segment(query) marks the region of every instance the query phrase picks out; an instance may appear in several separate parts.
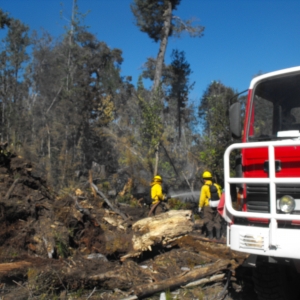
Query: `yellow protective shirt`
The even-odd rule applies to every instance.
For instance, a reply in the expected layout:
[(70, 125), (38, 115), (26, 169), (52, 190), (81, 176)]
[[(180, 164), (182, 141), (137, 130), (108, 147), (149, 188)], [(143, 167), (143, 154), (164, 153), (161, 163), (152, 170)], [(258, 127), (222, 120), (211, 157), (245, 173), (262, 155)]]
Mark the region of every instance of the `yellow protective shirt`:
[[(209, 206), (209, 200), (211, 197), (211, 195), (209, 185), (211, 185), (213, 184), (211, 180), (206, 180), (204, 185), (202, 186), (199, 201), (199, 207), (203, 208), (205, 206)], [(218, 184), (214, 184), (217, 188), (219, 197), (221, 197), (221, 188)]]
[(151, 185), (151, 194), (152, 204), (155, 204), (159, 202), (164, 200), (164, 195), (163, 195), (161, 183), (156, 182), (152, 182)]

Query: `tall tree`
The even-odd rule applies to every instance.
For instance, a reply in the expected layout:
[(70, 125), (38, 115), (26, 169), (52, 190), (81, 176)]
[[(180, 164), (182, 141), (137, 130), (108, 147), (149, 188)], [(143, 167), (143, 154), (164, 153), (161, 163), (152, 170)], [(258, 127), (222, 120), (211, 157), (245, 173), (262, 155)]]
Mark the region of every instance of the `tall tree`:
[[(134, 0), (131, 6), (131, 9), (136, 19), (136, 24), (140, 29), (142, 31), (147, 33), (151, 39), (152, 39), (156, 42), (160, 42), (158, 54), (155, 63), (154, 77), (153, 78), (154, 82), (152, 88), (152, 104), (155, 105), (158, 98), (164, 108), (164, 96), (160, 85), (164, 62), (165, 54), (169, 37), (173, 35), (179, 37), (181, 32), (185, 31), (189, 32), (192, 37), (201, 36), (205, 27), (199, 26), (193, 26), (191, 20), (185, 21), (182, 20), (178, 17), (173, 16), (173, 12), (180, 3), (180, 0)], [(156, 147), (155, 158), (156, 156), (156, 167), (158, 163), (159, 142)], [(163, 114), (161, 110), (159, 117), (163, 123)], [(160, 135), (164, 134), (162, 131)]]
[(2, 24), (9, 25), (6, 36), (3, 41), (4, 46), (1, 50), (0, 57), (0, 96), (2, 104), (1, 127), (1, 139), (5, 138), (9, 143), (15, 146), (20, 138), (20, 128), (22, 128), (20, 121), (22, 120), (21, 116), (23, 111), (23, 101), (27, 93), (26, 89), (25, 74), (25, 67), (29, 57), (26, 51), (27, 48), (30, 44), (28, 33), (30, 29), (19, 20), (11, 18), (10, 19), (2, 20)]
[(46, 36), (43, 40), (38, 40), (34, 47), (34, 57), (32, 69), (32, 78), (34, 86), (33, 92), (38, 96), (35, 106), (35, 112), (39, 112), (40, 117), (35, 120), (35, 125), (38, 121), (41, 126), (35, 126), (40, 145), (39, 150), (51, 177), (55, 179), (55, 184), (66, 185), (68, 180), (74, 178), (76, 170), (89, 170), (94, 163), (107, 165), (115, 159), (109, 159), (112, 153), (107, 137), (103, 130), (115, 117), (115, 109), (119, 96), (119, 89), (122, 83), (120, 75), (120, 66), (122, 62), (122, 52), (118, 49), (111, 49), (103, 42), (98, 41), (94, 35), (89, 32), (85, 26), (81, 24), (82, 20), (76, 6), (71, 25), (63, 38), (56, 43)]
[(158, 157), (159, 153), (158, 150), (162, 135), (163, 129), (163, 124), (161, 116), (161, 113), (163, 110), (162, 104), (156, 93), (150, 100), (144, 97), (144, 91), (143, 87), (139, 85), (138, 88), (138, 97), (141, 109), (141, 121), (142, 119), (140, 130), (141, 128), (141, 136), (144, 142), (148, 147), (149, 150), (147, 154), (148, 158), (152, 154), (154, 149), (155, 157), (155, 162), (154, 167), (153, 174), (156, 175), (158, 171)]
[(188, 121), (188, 112), (187, 107), (189, 92), (192, 90), (194, 83), (190, 84), (189, 81), (189, 77), (191, 73), (190, 64), (186, 61), (185, 57), (185, 53), (183, 51), (173, 50), (172, 55), (172, 61), (169, 67), (170, 83), (170, 91), (168, 97), (169, 106), (175, 106), (176, 112), (176, 126), (178, 133), (178, 141), (182, 140), (181, 139), (182, 127), (182, 121), (184, 120)]
[(181, 32), (186, 31), (193, 37), (202, 36), (204, 29), (202, 26), (192, 26), (192, 19), (185, 21), (176, 16), (173, 16), (173, 12), (180, 3), (181, 0), (134, 0), (131, 6), (131, 9), (136, 19), (136, 24), (142, 32), (146, 32), (149, 36), (152, 39), (156, 42), (160, 42), (159, 50), (157, 55), (155, 73), (154, 78), (154, 82), (152, 90), (155, 91), (159, 88), (164, 60), (166, 50), (169, 37), (173, 35), (176, 36), (180, 36)]
[(229, 128), (229, 108), (233, 101), (237, 101), (234, 97), (235, 93), (233, 89), (225, 86), (221, 82), (213, 81), (208, 87), (203, 96), (199, 108), (199, 116), (201, 119), (201, 123), (203, 130), (202, 141), (204, 148), (200, 155), (201, 159), (204, 163), (206, 168), (209, 168), (213, 172), (220, 183), (223, 183), (223, 155), (225, 150), (231, 142), (231, 136)]
[[(189, 78), (191, 71), (189, 63), (186, 61), (184, 52), (174, 50), (172, 54), (172, 61), (170, 65), (164, 64), (162, 74), (162, 87), (166, 93), (166, 102), (164, 108), (161, 106), (164, 111), (164, 119), (160, 119), (160, 115), (159, 110), (155, 115), (157, 120), (156, 124), (160, 124), (160, 120), (162, 125), (160, 129), (157, 125), (155, 129), (159, 129), (155, 136), (156, 138), (159, 137), (158, 142), (161, 150), (159, 154), (160, 160), (158, 164), (159, 168), (159, 173), (163, 172), (168, 177), (178, 179), (183, 176), (184, 183), (195, 173), (194, 160), (190, 152), (194, 137), (192, 130), (192, 122), (196, 121), (195, 109), (188, 104), (189, 91), (193, 88), (193, 83), (190, 83)], [(154, 59), (149, 58), (146, 63), (142, 75), (146, 78), (153, 79), (154, 75), (155, 63)], [(151, 97), (145, 98), (149, 107), (151, 102)], [(185, 168), (187, 173), (181, 173)], [(150, 130), (152, 134), (155, 130)]]

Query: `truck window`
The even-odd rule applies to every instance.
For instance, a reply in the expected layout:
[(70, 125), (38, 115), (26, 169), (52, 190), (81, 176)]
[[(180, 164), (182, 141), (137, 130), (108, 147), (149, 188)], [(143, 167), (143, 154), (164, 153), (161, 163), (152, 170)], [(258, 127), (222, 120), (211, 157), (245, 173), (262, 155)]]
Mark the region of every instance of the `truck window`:
[[(294, 74), (282, 75), (275, 77), (266, 79), (257, 84), (253, 90), (253, 95), (251, 101), (251, 109), (247, 112), (249, 122), (247, 130), (248, 139), (253, 141), (260, 140), (270, 140), (282, 137), (284, 135), (277, 133), (284, 131), (290, 131), (284, 134), (285, 138), (292, 137), (300, 137), (300, 76), (299, 72)], [(295, 132), (299, 131), (299, 135)]]
[(300, 130), (300, 107), (296, 107), (291, 109), (291, 114), (294, 118), (295, 122), (294, 123), (295, 126), (297, 126), (296, 123), (297, 125), (298, 123), (298, 128), (296, 128)]
[(257, 96), (254, 99), (254, 104), (253, 102), (254, 108), (253, 107), (254, 118), (254, 122), (253, 126), (254, 126), (253, 131), (254, 137), (256, 137), (269, 136), (273, 134), (272, 126), (273, 122), (273, 111), (274, 107), (273, 103), (267, 100)]

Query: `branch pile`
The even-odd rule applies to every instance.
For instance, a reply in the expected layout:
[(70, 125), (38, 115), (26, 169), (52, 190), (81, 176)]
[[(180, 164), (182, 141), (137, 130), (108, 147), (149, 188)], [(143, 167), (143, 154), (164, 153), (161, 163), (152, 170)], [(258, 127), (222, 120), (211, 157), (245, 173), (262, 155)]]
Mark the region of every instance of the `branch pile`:
[[(2, 151), (0, 155), (0, 217), (2, 225), (0, 231), (0, 280), (6, 285), (0, 285), (0, 296), (18, 298), (20, 293), (27, 299), (43, 295), (47, 298), (50, 294), (69, 295), (81, 289), (87, 292), (85, 298), (98, 295), (99, 299), (144, 298), (155, 293), (177, 289), (183, 286), (198, 286), (203, 283), (226, 282), (229, 269), (232, 273), (241, 264), (245, 257), (228, 249), (225, 245), (211, 244), (193, 237), (195, 229), (192, 212), (188, 210), (171, 211), (152, 217), (147, 217), (148, 209), (144, 207), (117, 206), (115, 202), (109, 199), (95, 185), (96, 195), (88, 189), (59, 197), (52, 192), (33, 165), (21, 157)], [(105, 290), (109, 295), (105, 298), (103, 293), (98, 290)], [(16, 282), (14, 278), (21, 279)]]

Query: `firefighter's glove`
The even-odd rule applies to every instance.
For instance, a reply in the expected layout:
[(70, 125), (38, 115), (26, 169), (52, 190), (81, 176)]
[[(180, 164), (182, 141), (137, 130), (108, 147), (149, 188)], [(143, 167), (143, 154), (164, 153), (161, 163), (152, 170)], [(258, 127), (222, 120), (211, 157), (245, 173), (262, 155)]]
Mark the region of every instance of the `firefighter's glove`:
[(198, 213), (200, 214), (201, 213), (201, 209), (203, 208), (199, 207), (198, 208)]

